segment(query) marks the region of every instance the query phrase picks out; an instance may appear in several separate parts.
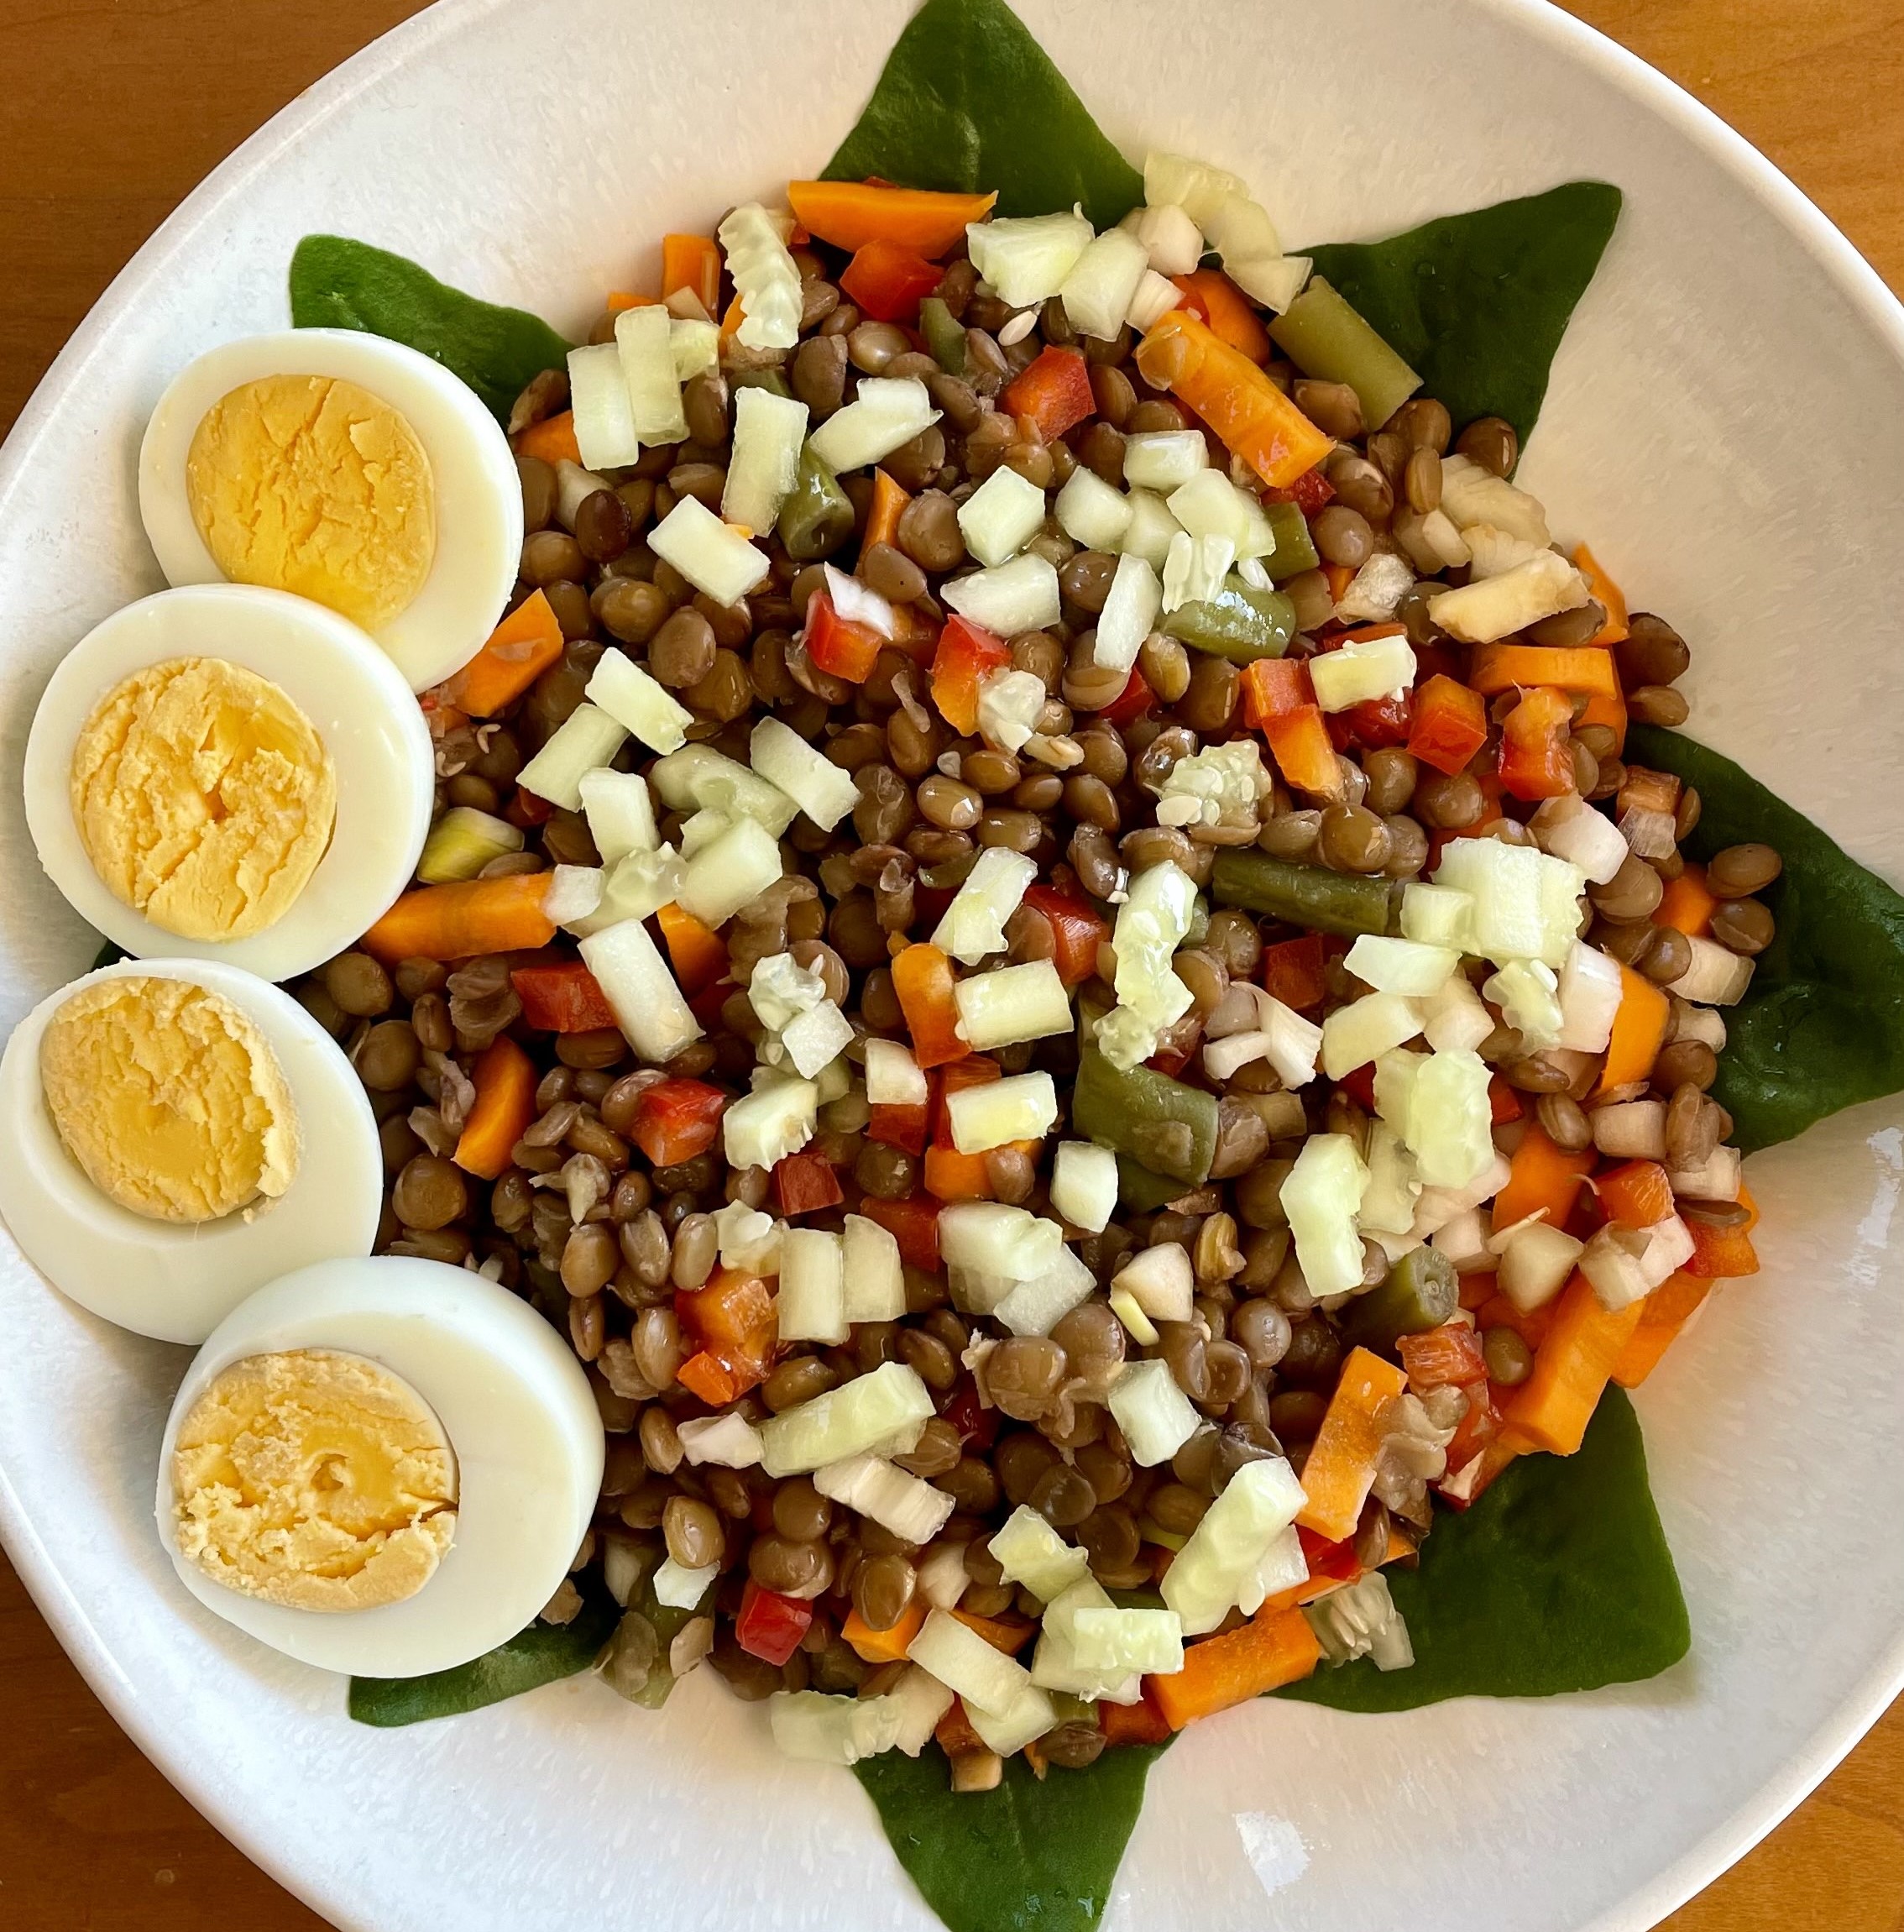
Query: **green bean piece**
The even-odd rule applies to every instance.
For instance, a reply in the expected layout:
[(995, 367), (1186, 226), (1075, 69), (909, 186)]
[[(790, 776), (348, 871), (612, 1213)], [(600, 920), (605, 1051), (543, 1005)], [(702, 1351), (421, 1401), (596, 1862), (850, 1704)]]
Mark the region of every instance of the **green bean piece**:
[(1363, 934), (1391, 935), (1395, 931), (1397, 893), (1389, 881), (1278, 860), (1256, 850), (1219, 850), (1214, 863), (1210, 887), (1213, 900), (1311, 929), (1350, 937)]
[(1187, 602), (1164, 617), (1163, 632), (1195, 650), (1240, 664), (1283, 656), (1295, 631), (1295, 611), (1290, 600), (1278, 591), (1258, 591), (1232, 579), (1221, 586), (1216, 597)]
[(1121, 1072), (1092, 1046), (1083, 1050), (1070, 1105), (1075, 1131), (1126, 1156), (1157, 1175), (1175, 1182), (1173, 1196), (1204, 1182), (1214, 1160), (1217, 1137), (1217, 1105), (1215, 1097), (1142, 1065)]
[(853, 505), (834, 475), (808, 445), (802, 450), (793, 485), (781, 510), (777, 528), (788, 558), (801, 563), (814, 562), (829, 555), (851, 536), (855, 521)]
[(946, 374), (962, 380), (967, 370), (967, 338), (965, 327), (952, 316), (945, 302), (937, 296), (925, 298), (920, 307), (920, 328), (928, 350)]
[(731, 390), (752, 388), (765, 390), (783, 399), (792, 399), (792, 388), (782, 369), (739, 369), (727, 372), (727, 380)]
[(1357, 391), (1368, 430), (1378, 430), (1421, 383), (1421, 379), (1336, 290), (1321, 276), (1314, 276), (1283, 315), (1269, 323), (1269, 336), (1306, 376), (1346, 384)]
[(1348, 1302), (1336, 1314), (1344, 1342), (1384, 1352), (1392, 1352), (1401, 1336), (1419, 1333), (1440, 1327), (1452, 1317), (1459, 1303), (1459, 1278), (1452, 1262), (1441, 1251), (1424, 1246), (1412, 1250), (1394, 1264), (1384, 1280), (1377, 1287)]
[(1279, 583), (1320, 566), (1320, 559), (1300, 505), (1294, 502), (1276, 502), (1263, 505), (1276, 544), (1273, 552), (1262, 560), (1269, 577)]
[(1126, 1153), (1117, 1155), (1118, 1173), (1118, 1196), (1121, 1206), (1132, 1213), (1153, 1212), (1185, 1192), (1185, 1183), (1153, 1172)]

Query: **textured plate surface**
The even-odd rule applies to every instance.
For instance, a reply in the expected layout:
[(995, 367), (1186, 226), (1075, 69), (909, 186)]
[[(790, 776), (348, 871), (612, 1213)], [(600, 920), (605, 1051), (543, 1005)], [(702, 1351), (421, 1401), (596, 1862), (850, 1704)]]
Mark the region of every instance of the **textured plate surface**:
[[(1201, 154), (1249, 177), (1291, 243), (1370, 235), (1584, 175), (1620, 183), (1628, 212), (1563, 348), (1525, 474), (1563, 537), (1587, 537), (1637, 605), (1666, 611), (1694, 643), (1695, 725), (1892, 879), (1904, 878), (1904, 720), (1892, 704), (1895, 613), (1904, 606), (1904, 442), (1870, 431), (1904, 413), (1904, 317), (1839, 237), (1765, 164), (1668, 83), (1559, 13), (1520, 0), (1189, 0), (1166, 15), (1138, 0), (1023, 0), (1023, 13), (1115, 139)], [(1384, 1719), (1264, 1704), (1198, 1728), (1160, 1764), (1121, 1876), (1110, 1924), (1311, 1931), (1409, 1922), (1420, 1932), (1644, 1928), (1712, 1877), (1803, 1795), (1904, 1679), (1904, 1541), (1886, 1527), (1904, 1462), (1904, 1335), (1892, 1220), (1904, 1168), (1904, 1104), (1881, 1102), (1754, 1160), (1765, 1272), (1729, 1289), (1640, 1395), (1660, 1500), (1692, 1606), (1693, 1656), (1654, 1683), (1545, 1703), (1465, 1702)], [(247, 1851), (341, 1924), (373, 1932), (556, 1932), (559, 1927), (926, 1928), (852, 1779), (777, 1761), (760, 1715), (702, 1675), (654, 1717), (582, 1679), (452, 1723), (377, 1733), (347, 1723), (340, 1681), (263, 1652), (185, 1597), (152, 1531), (152, 1456), (185, 1354), (110, 1330), (60, 1300), (9, 1249), (0, 1251), (0, 1526), (34, 1592), (109, 1705), (170, 1776)], [(285, 266), (305, 229), (326, 227), (405, 250), (451, 280), (584, 328), (606, 289), (652, 279), (658, 238), (818, 167), (852, 120), (908, 9), (905, 0), (815, 0), (795, 35), (765, 0), (632, 8), (626, 0), (452, 0), (400, 29), (286, 110), (187, 202), (121, 277), (49, 375), (0, 458), (0, 783), (13, 789), (31, 705), (61, 652), (118, 602), (159, 586), (136, 517), (134, 461), (144, 416), (173, 372), (212, 341), (285, 322)], [(39, 874), (16, 808), (0, 815), (0, 1023), (84, 967), (88, 939)]]

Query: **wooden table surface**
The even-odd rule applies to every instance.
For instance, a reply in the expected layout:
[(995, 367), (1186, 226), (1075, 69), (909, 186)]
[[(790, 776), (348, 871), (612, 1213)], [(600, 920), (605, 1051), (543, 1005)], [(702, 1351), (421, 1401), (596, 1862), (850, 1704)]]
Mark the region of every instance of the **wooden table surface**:
[[(54, 355), (119, 267), (200, 178), (280, 107), (361, 45), (417, 9), (403, 0), (0, 0), (0, 67), (13, 76), (0, 124), (0, 261), (11, 263), (0, 319), (0, 433), (11, 423)], [(256, 1932), (322, 1932), (322, 1922), (249, 1864), (184, 1801), (128, 1741), (85, 1686), (0, 1558), (0, 1926), (19, 1932), (196, 1932), (214, 1916)], [(1836, 221), (1895, 289), (1904, 290), (1904, 0), (1587, 0), (1572, 9), (1688, 87), (1768, 154)], [(1682, 1932), (1904, 1932), (1904, 1703), (1900, 1704), (1811, 1800), (1755, 1852), (1668, 1923)]]

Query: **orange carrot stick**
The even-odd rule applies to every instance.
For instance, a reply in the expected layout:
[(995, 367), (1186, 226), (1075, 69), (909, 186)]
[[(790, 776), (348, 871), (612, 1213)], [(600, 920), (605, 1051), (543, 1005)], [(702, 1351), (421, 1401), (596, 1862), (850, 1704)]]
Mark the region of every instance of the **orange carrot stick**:
[(907, 1657), (911, 1644), (923, 1626), (928, 1606), (923, 1598), (915, 1596), (894, 1625), (885, 1630), (875, 1630), (863, 1620), (855, 1607), (841, 1625), (840, 1636), (864, 1661), (875, 1664), (901, 1661)]
[(918, 191), (876, 184), (827, 181), (790, 181), (787, 202), (798, 220), (811, 236), (851, 252), (876, 239), (900, 244), (929, 259), (939, 258), (962, 238), (967, 224), (983, 220), (996, 200), (996, 193), (966, 194)]
[(1502, 1413), (1515, 1442), (1561, 1455), (1576, 1453), (1614, 1366), (1641, 1320), (1643, 1300), (1612, 1313), (1603, 1307), (1586, 1277), (1576, 1273), (1556, 1306), (1554, 1320), (1535, 1353), (1532, 1373), (1508, 1399)]
[(1307, 1501), (1297, 1518), (1298, 1523), (1333, 1542), (1352, 1536), (1374, 1477), (1384, 1432), (1384, 1412), (1390, 1401), (1406, 1389), (1406, 1378), (1400, 1368), (1357, 1346), (1350, 1353), (1304, 1469), (1301, 1480)]
[(471, 1076), (477, 1096), (452, 1157), (456, 1165), (483, 1180), (494, 1181), (510, 1165), (512, 1149), (536, 1115), (535, 1096), (540, 1076), (531, 1057), (506, 1034), (500, 1036), (477, 1058)]
[(665, 298), (682, 290), (692, 291), (710, 317), (716, 312), (721, 269), (721, 253), (714, 240), (698, 235), (667, 234), (663, 237), (662, 296)]
[(1607, 621), (1590, 641), (1593, 647), (1607, 647), (1623, 640), (1629, 636), (1629, 613), (1623, 593), (1583, 542), (1573, 552), (1572, 562), (1586, 579), (1593, 596), (1607, 612)]
[(539, 588), (503, 619), (476, 657), (448, 679), (442, 690), (446, 700), (473, 717), (492, 717), (507, 707), (561, 657), (564, 643), (563, 632), (544, 591)]
[(1247, 355), (1221, 339), (1209, 327), (1182, 310), (1167, 313), (1139, 343), (1135, 355), (1145, 380), (1178, 395), (1237, 454), (1271, 486), (1287, 486), (1326, 457), (1332, 444)]
[(1495, 1224), (1504, 1229), (1544, 1209), (1546, 1225), (1563, 1229), (1577, 1197), (1582, 1177), (1592, 1170), (1596, 1159), (1591, 1149), (1576, 1153), (1560, 1149), (1535, 1123), (1530, 1121), (1510, 1160), (1510, 1178), (1498, 1195), (1493, 1211)]
[(515, 449), (519, 456), (534, 457), (552, 463), (564, 460), (580, 464), (580, 456), (573, 411), (565, 411), (540, 421), (520, 432), (515, 438)]
[(1190, 274), (1171, 278), (1185, 299), (1182, 307), (1206, 322), (1220, 338), (1259, 365), (1268, 362), (1273, 345), (1262, 317), (1229, 277), (1220, 270), (1200, 269)]
[(1617, 678), (1609, 652), (1589, 646), (1573, 648), (1494, 642), (1478, 645), (1474, 649), (1467, 682), (1471, 688), (1484, 695), (1493, 695), (1520, 687), (1548, 687), (1610, 698), (1619, 695)]
[(1608, 1219), (1632, 1228), (1650, 1228), (1673, 1212), (1673, 1196), (1666, 1169), (1657, 1162), (1635, 1159), (1597, 1176), (1594, 1183), (1600, 1205)]
[(1321, 1658), (1321, 1645), (1300, 1609), (1276, 1613), (1261, 1612), (1249, 1623), (1226, 1635), (1198, 1641), (1186, 1647), (1183, 1668), (1174, 1674), (1148, 1676), (1144, 1686), (1174, 1731), (1190, 1723), (1310, 1675)]
[(1713, 1282), (1677, 1272), (1642, 1301), (1640, 1322), (1613, 1367), (1612, 1379), (1624, 1388), (1636, 1387), (1645, 1380), (1710, 1293)]
[(543, 873), (482, 879), (421, 887), (405, 893), (373, 925), (362, 941), (364, 947), (386, 964), (416, 958), (449, 961), (499, 952), (539, 948), (552, 940), (557, 928), (542, 909), (550, 877)]
[(890, 546), (896, 542), (900, 516), (912, 499), (910, 495), (880, 467), (873, 471), (873, 495), (862, 542), (861, 558), (876, 544), (883, 543)]
[(894, 989), (912, 1037), (915, 1058), (920, 1068), (930, 1068), (963, 1058), (970, 1050), (958, 1031), (958, 1013), (954, 992), (955, 979), (949, 956), (929, 944), (914, 943), (896, 956), (892, 966)]
[(1622, 998), (1615, 1014), (1609, 1044), (1598, 1092), (1602, 1092), (1648, 1078), (1663, 1044), (1671, 1014), (1670, 1003), (1665, 992), (1629, 966), (1621, 965)]
[(685, 997), (691, 1000), (722, 977), (728, 969), (728, 953), (724, 943), (704, 923), (671, 902), (661, 908), (656, 915), (677, 978)]
[(1653, 924), (1673, 928), (1690, 937), (1703, 937), (1709, 935), (1711, 919), (1719, 903), (1706, 885), (1704, 867), (1689, 861), (1678, 877), (1666, 883), (1660, 904), (1650, 917)]
[(1135, 1704), (1126, 1705), (1101, 1701), (1098, 1706), (1098, 1718), (1107, 1746), (1164, 1743), (1171, 1735), (1171, 1726), (1148, 1689)]

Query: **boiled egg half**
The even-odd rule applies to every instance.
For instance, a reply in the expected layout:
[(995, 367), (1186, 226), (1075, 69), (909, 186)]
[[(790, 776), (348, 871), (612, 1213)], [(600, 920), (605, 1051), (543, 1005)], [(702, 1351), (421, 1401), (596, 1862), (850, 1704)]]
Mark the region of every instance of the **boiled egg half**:
[(263, 1283), (312, 1262), (369, 1254), (378, 1227), (384, 1174), (375, 1120), (366, 1093), (339, 1047), (298, 1003), (278, 988), (230, 966), (189, 960), (125, 961), (89, 975), (44, 1000), (17, 1026), (0, 1058), (0, 1108), (11, 1146), (0, 1167), (0, 1214), (29, 1259), (63, 1293), (108, 1322), (165, 1341), (197, 1343)]
[(269, 1646), (311, 1665), (360, 1675), (402, 1678), (456, 1667), (493, 1649), (529, 1626), (563, 1582), (591, 1522), (605, 1461), (604, 1429), (584, 1372), (563, 1338), (520, 1298), (473, 1271), (423, 1259), (386, 1256), (322, 1263), (273, 1281), (233, 1311), (209, 1338), (180, 1385), (163, 1439), (155, 1504), (160, 1533), (187, 1589), (210, 1610)]
[(232, 581), (297, 594), (342, 614), (374, 636), (416, 691), (437, 684), (474, 656), (500, 618), (515, 579), (523, 537), (520, 488), (513, 455), (498, 422), (468, 386), (417, 350), (365, 332), (318, 329), (263, 334), (217, 346), (188, 365), (163, 393), (142, 441), (139, 479), (142, 519), (161, 568), (172, 585)]
[(400, 673), (360, 629), (333, 611), (280, 591), (218, 584), (159, 593), (109, 615), (64, 657), (43, 694), (29, 736), (24, 778), (27, 821), (44, 869), (76, 911), (128, 954), (212, 958), (277, 981), (306, 971), (351, 946), (408, 886), (429, 829), (434, 798), (434, 756), (426, 720)]

